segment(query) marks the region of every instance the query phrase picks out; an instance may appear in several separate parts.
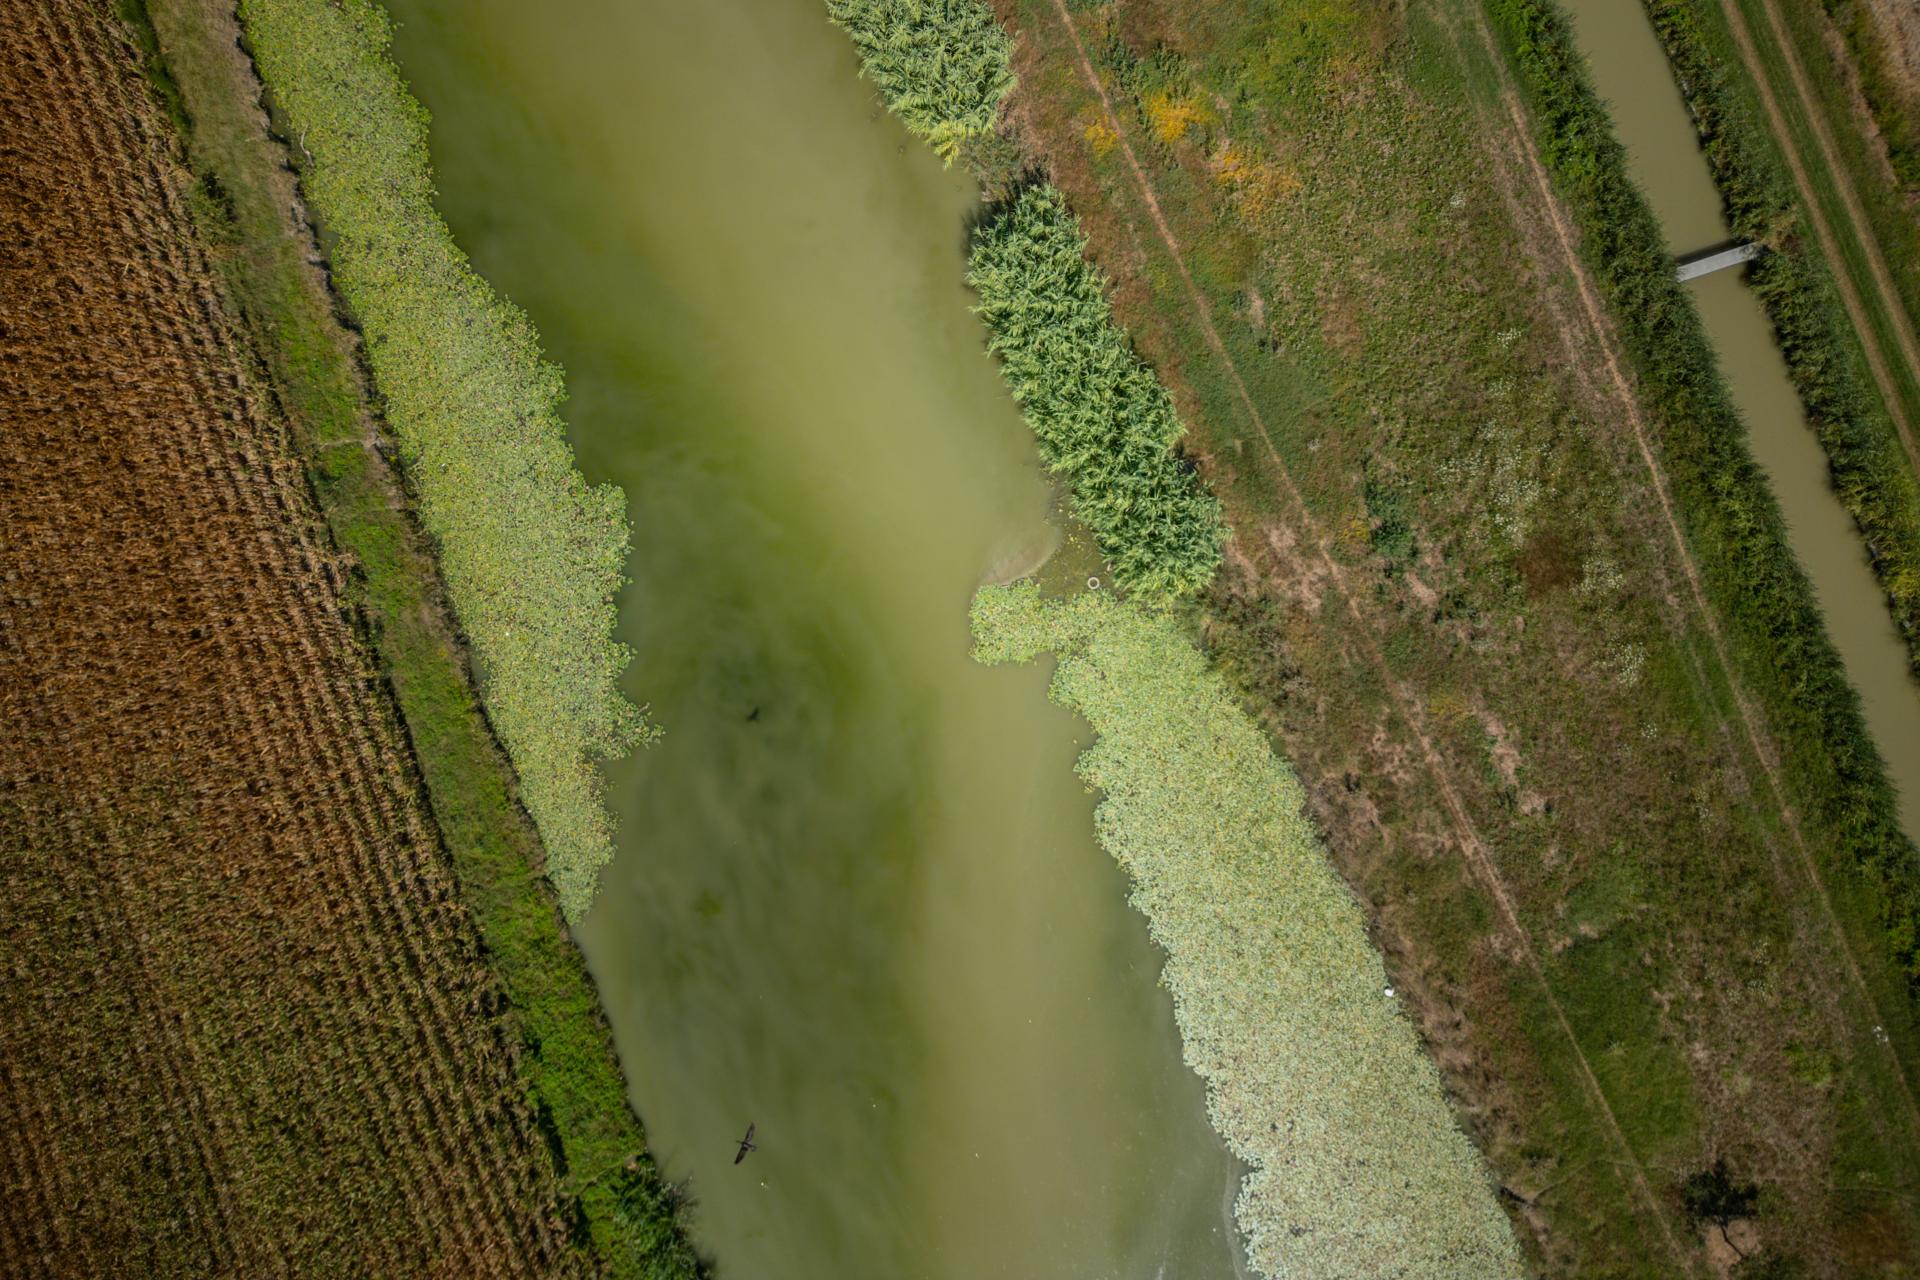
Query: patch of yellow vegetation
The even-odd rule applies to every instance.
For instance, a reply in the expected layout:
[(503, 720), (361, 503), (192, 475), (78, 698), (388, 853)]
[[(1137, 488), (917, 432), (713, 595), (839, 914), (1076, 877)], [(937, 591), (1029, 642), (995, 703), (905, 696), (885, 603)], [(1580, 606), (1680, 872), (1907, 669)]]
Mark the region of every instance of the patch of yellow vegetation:
[(1454, 690), (1441, 690), (1429, 700), (1427, 711), (1432, 720), (1443, 727), (1452, 728), (1471, 718), (1471, 710), (1461, 694)]
[(1254, 221), (1265, 216), (1298, 192), (1303, 182), (1293, 168), (1259, 158), (1238, 144), (1228, 142), (1211, 159), (1216, 182), (1231, 192), (1243, 216)]
[(1180, 140), (1195, 126), (1206, 122), (1206, 113), (1197, 98), (1191, 96), (1175, 97), (1170, 91), (1160, 90), (1149, 95), (1145, 104), (1145, 111), (1154, 135), (1164, 143), (1171, 144)]
[(1354, 510), (1338, 528), (1335, 539), (1338, 548), (1344, 555), (1355, 556), (1364, 553), (1371, 544), (1372, 527), (1365, 510)]
[(1115, 131), (1103, 121), (1097, 120), (1086, 125), (1082, 132), (1084, 137), (1096, 158), (1104, 158), (1110, 154), (1117, 144), (1118, 139)]

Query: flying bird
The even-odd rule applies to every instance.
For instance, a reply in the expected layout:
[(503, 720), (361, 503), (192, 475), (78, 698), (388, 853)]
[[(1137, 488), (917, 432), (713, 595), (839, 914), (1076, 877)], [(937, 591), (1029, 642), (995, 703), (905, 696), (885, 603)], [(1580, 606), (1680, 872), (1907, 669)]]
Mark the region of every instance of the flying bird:
[(739, 1142), (739, 1148), (733, 1163), (736, 1165), (743, 1161), (749, 1153), (758, 1149), (754, 1141), (755, 1125), (750, 1123), (745, 1135)]

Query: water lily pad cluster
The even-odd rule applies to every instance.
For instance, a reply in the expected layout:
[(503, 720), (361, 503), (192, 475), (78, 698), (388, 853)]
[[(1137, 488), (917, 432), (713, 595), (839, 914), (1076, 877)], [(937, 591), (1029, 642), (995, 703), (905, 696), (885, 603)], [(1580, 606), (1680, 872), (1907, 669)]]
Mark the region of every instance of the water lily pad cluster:
[(971, 612), (979, 659), (990, 663), (1031, 660), (1045, 650), (1059, 656), (1051, 697), (1085, 717), (1099, 736), (1077, 764), (1082, 778), (1103, 795), (1095, 815), (1100, 841), (1132, 878), (1132, 897), (1167, 956), (1163, 979), (1173, 994), (1186, 1060), (1206, 1083), (1210, 1118), (1229, 1146), (1250, 1168), (1235, 1209), (1253, 1264), (1266, 1276), (1318, 1280), (1361, 1276), (1415, 1280), (1509, 1280), (1524, 1274), (1510, 1229), (1477, 1154), (1455, 1121), (1434, 1068), (1389, 987), (1382, 961), (1366, 937), (1360, 907), (1331, 867), (1303, 807), (1303, 788), (1175, 621), (1096, 591), (1065, 601), (1045, 599), (1030, 582), (981, 590)]

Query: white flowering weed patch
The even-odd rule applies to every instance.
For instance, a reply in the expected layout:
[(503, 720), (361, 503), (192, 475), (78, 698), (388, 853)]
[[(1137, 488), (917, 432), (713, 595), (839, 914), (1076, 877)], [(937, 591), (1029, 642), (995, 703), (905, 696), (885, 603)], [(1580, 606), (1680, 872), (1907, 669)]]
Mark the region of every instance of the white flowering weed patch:
[(1523, 1273), (1511, 1232), (1475, 1151), (1454, 1122), (1435, 1071), (1394, 999), (1354, 898), (1333, 872), (1303, 809), (1303, 789), (1177, 624), (1097, 592), (1062, 601), (1044, 599), (1030, 582), (982, 589), (971, 612), (981, 662), (1029, 661), (1044, 650), (1059, 655), (1051, 696), (1090, 721), (1099, 738), (1080, 758), (1078, 772), (1103, 795), (1096, 817), (1099, 840), (1131, 876), (1134, 900), (1167, 956), (1163, 979), (1172, 991), (1187, 1061), (1206, 1082), (1211, 1119), (1232, 1150), (1252, 1167), (1235, 1208), (1254, 1266), (1267, 1276), (1295, 1280), (1374, 1277), (1408, 1280), (1507, 1280)]

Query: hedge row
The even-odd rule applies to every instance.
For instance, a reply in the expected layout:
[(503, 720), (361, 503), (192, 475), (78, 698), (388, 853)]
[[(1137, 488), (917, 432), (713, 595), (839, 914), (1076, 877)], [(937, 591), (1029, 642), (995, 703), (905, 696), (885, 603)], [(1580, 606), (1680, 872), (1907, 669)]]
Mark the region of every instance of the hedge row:
[(630, 654), (611, 638), (628, 543), (623, 494), (613, 486), (588, 486), (575, 468), (557, 408), (564, 394), (561, 371), (543, 359), (532, 324), (472, 271), (434, 206), (425, 111), (411, 96), (388, 55), (390, 20), (372, 0), (242, 0), (241, 13), (261, 73), (289, 119), (306, 199), (335, 237), (330, 256), (334, 281), (365, 334), (365, 350), (426, 529), (434, 539), (451, 602), (467, 640), (490, 719), (518, 774), (522, 800), (543, 835), (551, 880), (570, 921), (584, 914), (612, 848), (596, 761), (622, 752), (654, 732), (616, 684)]
[(1826, 832), (1878, 889), (1891, 955), (1908, 981), (1909, 994), (1920, 995), (1920, 854), (1899, 829), (1893, 792), (1806, 578), (1789, 549), (1778, 505), (1754, 460), (1699, 318), (1677, 283), (1661, 229), (1627, 175), (1625, 155), (1588, 77), (1563, 14), (1547, 0), (1489, 0), (1489, 7), (1532, 104), (1546, 161), (1581, 225), (1587, 263), (1608, 300), (1659, 435), (1662, 459), (1710, 593), (1726, 620), (1742, 680), (1763, 702), (1772, 726), (1787, 744), (1784, 765), (1791, 790), (1818, 832)]

